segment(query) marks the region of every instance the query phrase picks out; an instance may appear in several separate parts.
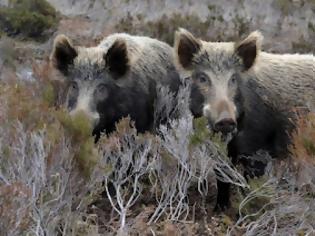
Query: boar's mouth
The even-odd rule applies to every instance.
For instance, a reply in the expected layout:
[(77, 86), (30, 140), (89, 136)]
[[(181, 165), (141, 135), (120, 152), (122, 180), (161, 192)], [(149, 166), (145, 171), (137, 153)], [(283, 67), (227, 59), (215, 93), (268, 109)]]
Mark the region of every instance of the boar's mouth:
[(97, 143), (103, 133), (109, 134), (110, 133), (114, 131), (114, 124), (111, 125), (111, 126), (107, 124), (105, 119), (103, 118), (105, 117), (101, 117), (101, 118), (93, 127), (92, 135), (94, 138), (95, 143)]
[(93, 138), (94, 136), (94, 142), (97, 143), (101, 136), (102, 131), (101, 130), (99, 126), (100, 125), (95, 125), (97, 126), (94, 126), (92, 133)]
[(225, 143), (229, 143), (236, 135), (237, 133), (237, 129), (234, 129), (233, 131), (226, 133), (218, 132), (216, 132), (220, 134), (221, 141)]
[(231, 130), (218, 130), (215, 126), (210, 120), (208, 123), (208, 128), (216, 134), (219, 134), (220, 137), (222, 142), (228, 143), (229, 142), (237, 135), (238, 131), (237, 125)]

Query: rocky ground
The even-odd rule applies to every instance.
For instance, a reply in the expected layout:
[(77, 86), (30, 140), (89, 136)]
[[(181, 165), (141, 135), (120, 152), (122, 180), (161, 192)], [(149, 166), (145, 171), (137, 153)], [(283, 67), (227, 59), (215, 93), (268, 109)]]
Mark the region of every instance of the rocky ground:
[[(152, 35), (162, 39), (166, 36), (160, 34), (168, 33), (172, 34), (174, 32), (166, 32), (167, 28), (176, 29), (176, 27), (185, 27), (193, 32), (202, 38), (216, 41), (237, 40), (252, 31), (256, 30), (260, 30), (265, 37), (265, 49), (269, 51), (280, 52), (314, 52), (315, 30), (315, 2), (312, 0), (268, 0), (264, 1), (254, 0), (235, 0), (231, 1), (225, 0), (210, 0), (194, 1), (184, 0), (132, 1), (124, 0), (114, 1), (88, 0), (70, 1), (50, 0), (50, 3), (63, 14), (72, 17), (84, 17), (91, 25), (87, 24), (85, 33), (90, 34), (91, 38), (99, 37), (104, 34), (123, 30), (133, 32), (133, 26), (137, 28), (136, 33)], [(160, 33), (155, 28), (148, 29), (149, 25), (160, 27)], [(172, 44), (172, 35), (166, 37)]]

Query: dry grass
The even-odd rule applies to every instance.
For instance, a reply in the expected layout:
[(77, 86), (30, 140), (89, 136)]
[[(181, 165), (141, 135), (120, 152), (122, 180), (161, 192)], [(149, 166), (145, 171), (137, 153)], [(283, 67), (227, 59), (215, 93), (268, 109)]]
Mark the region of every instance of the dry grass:
[(300, 160), (301, 160), (310, 164), (315, 165), (315, 113), (311, 113), (304, 117), (300, 117), (297, 122), (297, 126), (295, 131), (293, 132), (292, 137), (293, 142), (291, 147), (290, 149), (292, 154), (295, 159)]
[[(213, 168), (222, 169), (222, 178), (228, 176), (230, 181), (244, 184), (245, 180), (239, 177), (216, 149), (220, 147), (205, 138), (204, 133), (193, 135), (192, 118), (188, 113), (180, 120), (175, 120), (159, 129), (161, 136), (150, 134), (138, 134), (129, 120), (122, 120), (113, 134), (102, 137), (96, 146), (84, 114), (71, 118), (58, 101), (63, 85), (47, 63), (33, 65), (34, 81), (21, 81), (13, 74), (0, 81), (0, 198), (1, 234), (16, 235), (27, 233), (34, 235), (55, 235), (59, 233), (66, 235), (92, 235), (113, 234), (119, 228), (121, 233), (128, 232), (135, 235), (141, 232), (149, 234), (154, 232), (158, 235), (187, 233), (188, 234), (197, 234), (206, 222), (197, 220), (200, 210), (212, 209), (215, 203), (212, 198), (207, 201), (201, 200), (211, 195), (216, 195), (216, 183)], [(115, 191), (105, 191), (104, 181), (113, 184)], [(182, 103), (186, 108), (177, 105), (177, 113), (187, 111), (186, 103)], [(209, 183), (205, 190), (198, 187), (198, 183)], [(192, 137), (199, 137), (198, 142), (191, 142)], [(173, 96), (164, 96), (163, 99), (169, 99)], [(188, 98), (179, 97), (181, 101)], [(198, 206), (201, 201), (205, 203)], [(208, 217), (212, 214), (210, 210)]]
[[(122, 120), (117, 127), (117, 131), (108, 136), (103, 136), (96, 145), (90, 135), (91, 129), (84, 115), (71, 118), (62, 107), (63, 82), (51, 70), (47, 62), (40, 65), (34, 64), (32, 68), (37, 81), (20, 81), (10, 72), (0, 83), (0, 229), (1, 235), (115, 235), (118, 229), (121, 235), (234, 235), (314, 235), (315, 209), (314, 203), (315, 191), (315, 165), (314, 161), (315, 115), (311, 113), (297, 121), (297, 130), (292, 134), (293, 142), (291, 147), (292, 159), (279, 162), (269, 163), (265, 177), (247, 182), (231, 164), (226, 157), (225, 146), (206, 129), (206, 121), (196, 119), (193, 129), (193, 120), (188, 112), (186, 90), (179, 94), (177, 98), (181, 103), (177, 104), (176, 111), (165, 116), (171, 121), (158, 129), (158, 134), (138, 134), (128, 119)], [(216, 195), (216, 177), (234, 185), (233, 208), (224, 213), (213, 212)], [(167, 96), (167, 91), (161, 91), (160, 111), (164, 110), (171, 111), (169, 107), (171, 96)], [(109, 188), (106, 182), (112, 184), (113, 189)], [(182, 116), (174, 120), (174, 114)]]

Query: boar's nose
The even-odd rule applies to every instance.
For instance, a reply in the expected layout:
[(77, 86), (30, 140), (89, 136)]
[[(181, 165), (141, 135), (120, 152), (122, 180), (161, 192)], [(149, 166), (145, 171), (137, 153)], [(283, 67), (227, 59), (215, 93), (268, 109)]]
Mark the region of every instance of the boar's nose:
[(233, 119), (229, 118), (224, 118), (226, 119), (223, 119), (215, 123), (214, 127), (215, 131), (219, 132), (223, 132), (221, 133), (226, 134), (232, 132), (236, 127), (236, 123)]

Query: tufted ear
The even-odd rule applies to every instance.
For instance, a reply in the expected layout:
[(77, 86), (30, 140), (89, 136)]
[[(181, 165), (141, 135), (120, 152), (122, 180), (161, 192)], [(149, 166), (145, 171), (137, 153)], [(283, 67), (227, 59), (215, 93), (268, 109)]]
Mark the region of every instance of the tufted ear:
[(180, 65), (181, 66), (185, 69), (190, 69), (191, 65), (192, 65), (192, 61), (195, 55), (199, 52), (201, 48), (201, 44), (200, 40), (194, 37), (191, 33), (184, 29), (180, 28), (179, 30), (175, 32), (175, 41), (174, 45), (175, 51), (175, 57)]
[(249, 36), (239, 43), (235, 43), (235, 51), (238, 56), (242, 59), (245, 71), (251, 68), (253, 65), (258, 54), (261, 49), (261, 45), (263, 38), (262, 34), (260, 32), (256, 31), (252, 32)]
[(125, 41), (121, 39), (117, 39), (108, 50), (106, 54), (104, 55), (104, 59), (107, 67), (109, 71), (116, 79), (122, 76), (128, 71), (129, 67), (129, 60), (128, 55), (127, 46)]
[(72, 44), (70, 40), (64, 35), (59, 35), (55, 38), (52, 52), (50, 56), (50, 59), (54, 67), (64, 73), (67, 73), (69, 65), (73, 64), (73, 61), (78, 54), (75, 48)]

